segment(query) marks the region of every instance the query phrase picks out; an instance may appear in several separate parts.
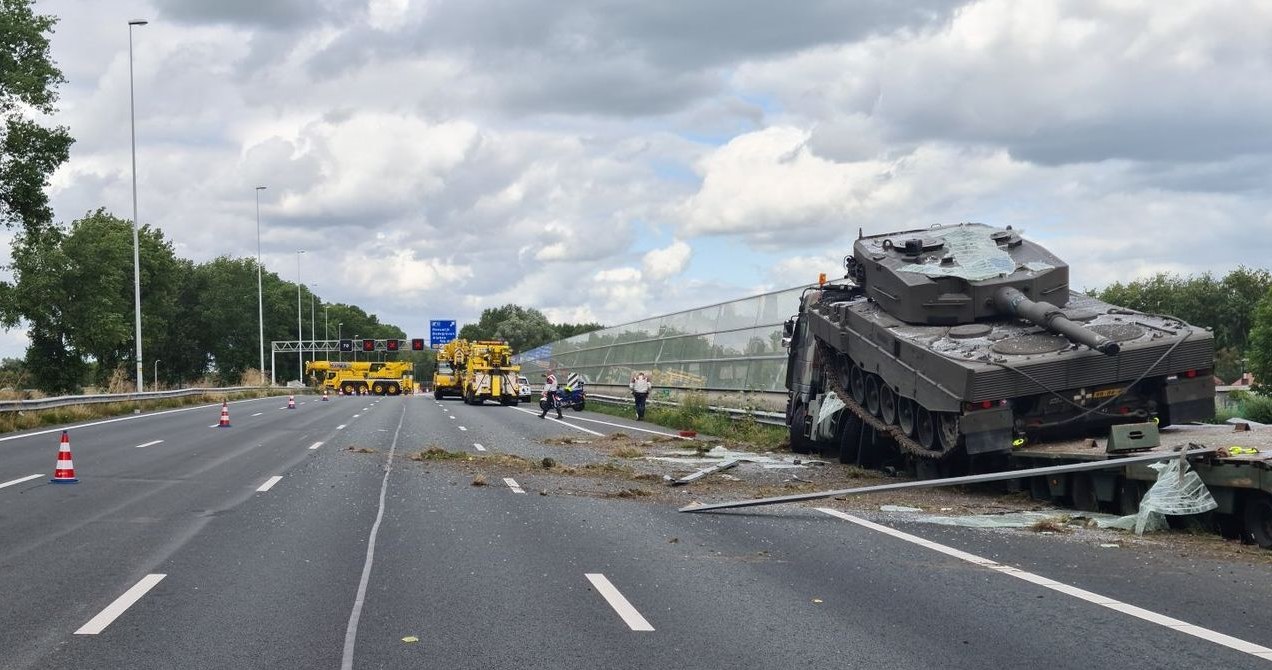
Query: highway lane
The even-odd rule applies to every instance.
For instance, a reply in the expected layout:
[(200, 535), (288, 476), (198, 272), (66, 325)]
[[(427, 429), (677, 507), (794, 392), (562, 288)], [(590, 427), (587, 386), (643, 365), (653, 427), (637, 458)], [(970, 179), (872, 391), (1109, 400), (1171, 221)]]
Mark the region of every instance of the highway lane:
[[(1029, 583), (807, 508), (788, 507), (715, 515), (682, 515), (665, 503), (537, 494), (543, 483), (535, 473), (515, 474), (521, 495), (492, 475), (486, 487), (470, 486), (472, 466), (403, 460), (404, 454), (434, 445), (458, 451), (569, 457), (571, 448), (541, 445), (542, 437), (590, 434), (511, 408), (414, 398), (345, 398), (255, 417), (236, 409), (233, 430), (207, 429), (211, 422), (157, 417), (151, 431), (129, 421), (105, 427), (99, 462), (108, 480), (74, 486), (0, 489), (0, 586), (6, 593), (0, 641), (2, 667), (339, 667), (378, 505), (388, 451), (401, 424), (355, 643), (352, 667), (811, 667), (1011, 667), (1043, 661), (1057, 667), (1260, 667), (1265, 661)], [(1031, 536), (901, 524), (906, 531), (1267, 646), (1267, 566), (1227, 566), (1202, 558), (1155, 568), (1144, 555)], [(74, 631), (148, 574), (166, 575), (98, 635), (73, 635)], [(613, 417), (566, 411), (566, 422), (594, 431), (662, 429)], [(653, 631), (635, 630), (586, 575), (603, 575)], [(151, 460), (138, 456), (171, 444), (135, 447), (170, 429), (187, 436)], [(92, 522), (74, 527), (65, 507), (95, 515)], [(273, 476), (282, 477), (266, 492), (255, 490)], [(349, 445), (375, 449), (374, 453), (348, 453)]]

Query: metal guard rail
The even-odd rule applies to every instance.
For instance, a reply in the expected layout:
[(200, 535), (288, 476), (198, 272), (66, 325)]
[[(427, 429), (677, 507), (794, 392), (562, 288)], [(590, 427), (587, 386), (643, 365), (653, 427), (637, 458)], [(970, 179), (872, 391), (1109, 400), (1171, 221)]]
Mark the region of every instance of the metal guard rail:
[[(754, 410), (748, 410), (716, 406), (707, 406), (708, 411), (726, 414), (732, 419), (738, 420), (750, 418), (758, 423), (775, 426), (786, 427), (785, 417), (783, 413)], [(634, 400), (630, 398), (598, 394), (588, 393), (586, 397), (590, 401), (595, 399), (608, 404), (625, 405), (634, 405)], [(649, 399), (646, 404), (669, 406), (677, 406), (680, 404), (675, 402)]]
[(271, 387), (250, 387), (194, 388), (165, 391), (156, 391), (136, 393), (82, 395), (23, 400), (0, 400), (0, 412), (7, 412), (48, 409), (68, 406), (117, 402), (123, 402), (184, 397), (216, 393), (229, 393), (260, 390)]

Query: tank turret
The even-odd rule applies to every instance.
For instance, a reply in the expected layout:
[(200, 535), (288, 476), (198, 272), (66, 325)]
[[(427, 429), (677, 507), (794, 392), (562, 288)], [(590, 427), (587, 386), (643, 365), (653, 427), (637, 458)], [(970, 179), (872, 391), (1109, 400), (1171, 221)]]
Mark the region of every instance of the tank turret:
[(893, 317), (910, 324), (951, 326), (1004, 317), (1021, 318), (1110, 356), (1118, 352), (1117, 343), (1067, 318), (1061, 310), (1069, 300), (1068, 265), (1041, 246), (1024, 239), (1010, 227), (1000, 229), (982, 224), (969, 223), (861, 237), (854, 243), (854, 254), (845, 261), (850, 274), (872, 299)]

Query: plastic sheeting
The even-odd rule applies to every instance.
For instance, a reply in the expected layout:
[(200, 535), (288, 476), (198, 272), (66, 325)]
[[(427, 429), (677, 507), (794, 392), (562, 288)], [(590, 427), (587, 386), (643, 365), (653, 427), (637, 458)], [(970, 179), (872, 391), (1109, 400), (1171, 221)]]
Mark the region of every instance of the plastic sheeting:
[(1148, 466), (1158, 472), (1157, 480), (1150, 488), (1140, 502), (1138, 513), (1106, 521), (1098, 521), (1100, 527), (1132, 530), (1138, 535), (1167, 528), (1166, 515), (1186, 515), (1197, 514), (1216, 509), (1218, 505), (1196, 472), (1192, 471), (1187, 462), (1175, 457), (1163, 463), (1153, 463)]
[(838, 398), (836, 392), (829, 392), (822, 400), (818, 414), (817, 421), (817, 433), (824, 436), (833, 434), (828, 430), (828, 424), (845, 405), (842, 400)]
[(927, 263), (901, 266), (898, 271), (911, 272), (933, 276), (951, 276), (973, 281), (978, 281), (1013, 273), (1017, 262), (990, 237), (991, 232), (981, 228), (966, 228), (960, 227), (945, 231), (934, 231), (934, 236), (943, 238), (949, 253), (955, 260), (954, 265), (940, 265), (940, 258), (933, 258)]

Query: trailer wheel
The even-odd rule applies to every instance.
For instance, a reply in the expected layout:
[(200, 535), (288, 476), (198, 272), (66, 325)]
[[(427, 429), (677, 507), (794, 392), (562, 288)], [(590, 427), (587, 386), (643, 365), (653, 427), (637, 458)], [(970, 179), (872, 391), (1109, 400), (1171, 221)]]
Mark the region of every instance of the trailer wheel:
[(1139, 509), (1139, 503), (1143, 494), (1143, 490), (1139, 481), (1123, 477), (1119, 480), (1116, 492), (1117, 504), (1117, 508), (1119, 513), (1124, 516), (1132, 515), (1137, 513)]
[(1075, 509), (1082, 511), (1093, 512), (1099, 511), (1099, 504), (1095, 490), (1094, 477), (1089, 473), (1080, 472), (1073, 474), (1070, 483), (1070, 491)]
[(897, 400), (897, 413), (898, 423), (900, 427), (908, 436), (915, 436), (916, 420), (916, 409), (915, 404), (912, 400), (902, 397)]
[(1256, 491), (1249, 495), (1245, 501), (1244, 518), (1244, 525), (1246, 533), (1254, 543), (1265, 549), (1272, 549), (1272, 496), (1261, 491)]
[(863, 422), (861, 418), (845, 409), (842, 413), (839, 430), (838, 441), (838, 458), (841, 463), (848, 464), (854, 464), (858, 463), (861, 444), (861, 438)]
[(792, 415), (792, 420), (789, 430), (789, 434), (790, 448), (793, 453), (804, 454), (810, 453), (812, 446), (809, 440), (803, 436), (802, 431), (807, 413), (805, 405), (799, 405)]

